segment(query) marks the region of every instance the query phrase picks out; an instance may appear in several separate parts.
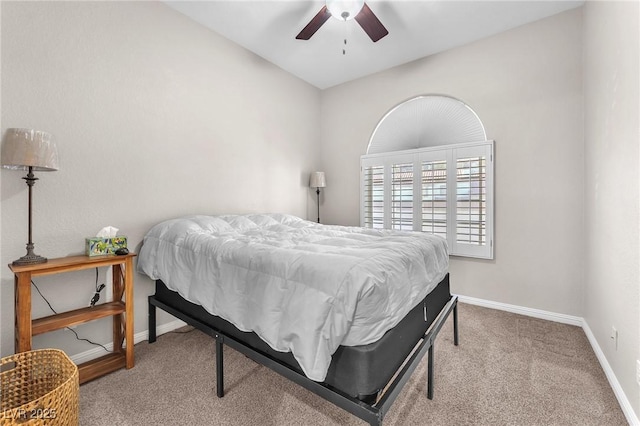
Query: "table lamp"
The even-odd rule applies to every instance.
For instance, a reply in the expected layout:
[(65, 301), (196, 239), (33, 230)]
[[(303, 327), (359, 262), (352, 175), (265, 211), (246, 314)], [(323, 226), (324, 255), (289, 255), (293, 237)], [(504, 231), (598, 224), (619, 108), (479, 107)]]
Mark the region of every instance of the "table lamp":
[(13, 170), (24, 170), (28, 172), (24, 178), (28, 186), (28, 242), (26, 246), (27, 254), (13, 262), (13, 265), (26, 265), (43, 263), (47, 262), (47, 258), (34, 254), (34, 245), (32, 239), (32, 187), (38, 179), (34, 176), (33, 171), (53, 171), (58, 170), (58, 155), (56, 146), (52, 139), (52, 135), (46, 132), (36, 130), (17, 128), (11, 128), (7, 130), (2, 148), (2, 167)]
[(318, 215), (317, 222), (320, 223), (320, 209), (319, 202), (320, 188), (326, 187), (326, 181), (324, 172), (312, 172), (310, 176), (310, 182), (309, 186), (315, 188), (316, 188), (317, 200)]

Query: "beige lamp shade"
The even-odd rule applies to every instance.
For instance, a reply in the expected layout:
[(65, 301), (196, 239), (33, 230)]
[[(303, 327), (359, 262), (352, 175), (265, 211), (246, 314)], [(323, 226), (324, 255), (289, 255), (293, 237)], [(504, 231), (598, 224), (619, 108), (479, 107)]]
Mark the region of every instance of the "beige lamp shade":
[(27, 170), (30, 166), (35, 171), (53, 171), (58, 170), (58, 155), (56, 146), (52, 139), (52, 135), (46, 132), (31, 129), (13, 128), (9, 128), (6, 132), (1, 155), (2, 167), (14, 170)]
[(318, 188), (322, 188), (326, 187), (326, 181), (324, 172), (312, 172), (310, 176), (310, 182), (309, 186), (311, 187)]

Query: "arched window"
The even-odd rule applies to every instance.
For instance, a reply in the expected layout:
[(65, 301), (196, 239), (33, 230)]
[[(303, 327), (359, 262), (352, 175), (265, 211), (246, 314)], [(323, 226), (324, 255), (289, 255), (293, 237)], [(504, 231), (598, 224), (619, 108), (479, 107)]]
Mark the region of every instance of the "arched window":
[(451, 255), (493, 258), (493, 141), (487, 140), (482, 122), (472, 109), (457, 99), (440, 95), (418, 96), (393, 108), (379, 122), (370, 140), (367, 153), (361, 157), (361, 225), (365, 227), (428, 232), (447, 238)]

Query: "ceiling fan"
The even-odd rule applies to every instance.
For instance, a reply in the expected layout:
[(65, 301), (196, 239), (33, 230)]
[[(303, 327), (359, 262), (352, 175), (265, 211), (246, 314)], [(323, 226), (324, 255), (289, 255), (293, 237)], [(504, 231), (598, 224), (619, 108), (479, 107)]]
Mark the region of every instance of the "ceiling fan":
[(364, 1), (365, 0), (326, 0), (326, 4), (321, 9), (302, 30), (296, 37), (296, 39), (305, 40), (309, 40), (313, 35), (331, 16), (344, 21), (355, 19), (371, 39), (376, 42), (388, 34), (388, 31)]

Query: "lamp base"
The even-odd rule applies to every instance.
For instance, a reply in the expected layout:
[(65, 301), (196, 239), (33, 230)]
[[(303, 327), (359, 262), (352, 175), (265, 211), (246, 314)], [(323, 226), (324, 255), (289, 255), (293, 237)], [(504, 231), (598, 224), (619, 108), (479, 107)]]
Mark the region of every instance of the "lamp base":
[(28, 254), (12, 262), (12, 264), (17, 266), (26, 265), (31, 265), (36, 264), (45, 263), (49, 260), (47, 258), (37, 255), (34, 254), (30, 255)]
[(45, 263), (49, 260), (44, 257), (38, 255), (33, 252), (34, 245), (31, 241), (27, 245), (27, 254), (16, 260), (11, 263), (18, 266), (23, 265), (31, 265), (36, 264)]

